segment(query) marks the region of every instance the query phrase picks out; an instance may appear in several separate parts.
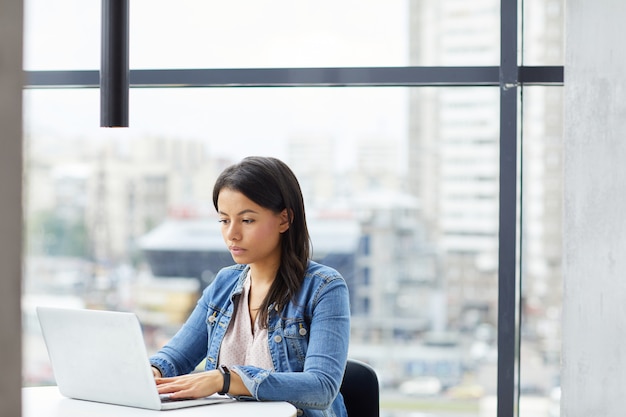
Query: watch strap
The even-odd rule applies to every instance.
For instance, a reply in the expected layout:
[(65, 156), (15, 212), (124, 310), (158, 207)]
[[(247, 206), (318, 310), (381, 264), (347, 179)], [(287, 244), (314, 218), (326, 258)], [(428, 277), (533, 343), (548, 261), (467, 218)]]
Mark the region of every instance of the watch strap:
[(230, 377), (231, 379), (230, 371), (227, 366), (221, 364), (218, 368), (223, 377), (223, 385), (222, 389), (217, 393), (221, 395), (225, 395), (228, 393), (230, 386)]

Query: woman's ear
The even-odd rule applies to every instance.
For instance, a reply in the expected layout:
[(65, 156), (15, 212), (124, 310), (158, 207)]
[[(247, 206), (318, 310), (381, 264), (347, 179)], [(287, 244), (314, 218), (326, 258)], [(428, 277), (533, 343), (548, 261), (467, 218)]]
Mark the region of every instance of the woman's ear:
[(289, 229), (291, 223), (289, 213), (286, 207), (280, 214), (280, 220), (281, 218), (280, 227), (280, 233), (283, 233)]

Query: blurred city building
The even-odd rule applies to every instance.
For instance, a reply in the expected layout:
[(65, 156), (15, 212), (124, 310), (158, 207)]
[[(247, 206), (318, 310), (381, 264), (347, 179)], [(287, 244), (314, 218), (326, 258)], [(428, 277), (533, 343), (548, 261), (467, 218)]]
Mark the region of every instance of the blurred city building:
[[(421, 214), (429, 235), (442, 251), (442, 272), (447, 292), (450, 322), (456, 328), (475, 327), (483, 321), (495, 323), (497, 292), (498, 192), (499, 176), (498, 167), (499, 111), (497, 90), (486, 88), (415, 88), (410, 91), (409, 154), (409, 180), (411, 193), (418, 196), (423, 209)], [(521, 190), (524, 216), (522, 221), (523, 299), (525, 306), (525, 331), (536, 334), (546, 327), (546, 321), (553, 321), (555, 312), (561, 304), (561, 198), (562, 192), (561, 159), (562, 113), (549, 110), (562, 108), (561, 89), (528, 86), (524, 91), (524, 116), (522, 154), (523, 181)], [(492, 65), (499, 62), (498, 4), (490, 0), (476, 2), (423, 0), (410, 2), (410, 65)], [(558, 64), (563, 62), (563, 0), (526, 3), (524, 37), (532, 47), (524, 49), (524, 63)]]

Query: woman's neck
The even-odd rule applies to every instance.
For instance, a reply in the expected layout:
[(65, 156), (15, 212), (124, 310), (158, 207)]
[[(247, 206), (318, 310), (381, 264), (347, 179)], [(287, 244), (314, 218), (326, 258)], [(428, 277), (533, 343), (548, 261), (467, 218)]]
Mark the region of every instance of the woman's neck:
[(262, 265), (257, 263), (250, 265), (250, 272), (251, 282), (253, 285), (255, 284), (260, 287), (271, 286), (275, 279), (278, 271), (278, 264), (266, 264)]
[(276, 272), (271, 272), (271, 270), (263, 270), (256, 268), (251, 268), (249, 278), (248, 306), (252, 328), (254, 329), (258, 314), (259, 314), (276, 276)]

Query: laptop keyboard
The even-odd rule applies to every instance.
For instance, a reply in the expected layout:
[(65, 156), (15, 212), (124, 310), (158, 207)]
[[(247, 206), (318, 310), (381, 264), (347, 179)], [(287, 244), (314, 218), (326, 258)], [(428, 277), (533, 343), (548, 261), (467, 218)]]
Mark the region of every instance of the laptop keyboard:
[(162, 403), (166, 403), (173, 402), (189, 400), (191, 398), (171, 398), (170, 394), (160, 394), (160, 399)]

